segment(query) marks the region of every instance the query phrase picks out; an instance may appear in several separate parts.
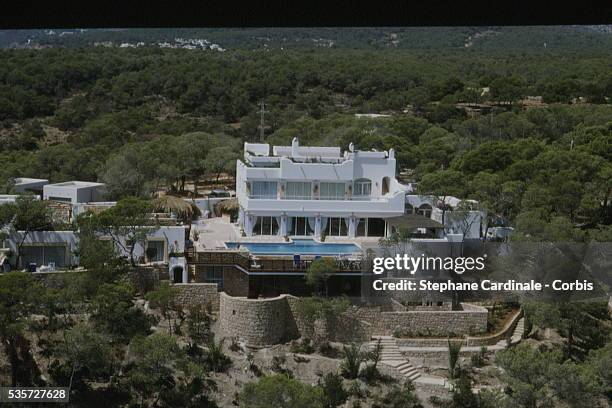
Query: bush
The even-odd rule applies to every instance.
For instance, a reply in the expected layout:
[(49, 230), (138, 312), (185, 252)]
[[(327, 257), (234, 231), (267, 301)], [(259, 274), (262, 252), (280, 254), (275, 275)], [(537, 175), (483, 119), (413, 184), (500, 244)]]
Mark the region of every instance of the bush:
[(323, 403), (326, 408), (331, 408), (336, 407), (344, 403), (347, 399), (349, 395), (343, 386), (343, 381), (341, 376), (335, 373), (328, 373), (318, 382), (323, 392)]
[(238, 397), (238, 402), (241, 407), (250, 408), (324, 408), (322, 387), (308, 385), (299, 381), (280, 374), (262, 377), (259, 381), (246, 384)]
[(353, 343), (349, 347), (345, 346), (343, 348), (344, 358), (342, 362), (340, 367), (342, 376), (349, 379), (355, 379), (359, 376), (359, 372), (360, 366), (364, 359), (364, 355), (360, 350), (359, 346)]
[(290, 348), (291, 352), (295, 353), (308, 354), (312, 354), (315, 350), (310, 339), (308, 338), (304, 338), (300, 341), (293, 341)]
[(215, 372), (222, 372), (226, 370), (232, 364), (231, 360), (228, 356), (223, 353), (222, 347), (225, 339), (223, 339), (217, 343), (212, 338), (208, 343), (207, 348), (207, 352), (205, 356), (205, 362), (209, 369)]
[(482, 367), (485, 363), (487, 348), (483, 345), (478, 353), (471, 356), (471, 365), (474, 367)]
[(398, 386), (394, 386), (385, 394), (376, 401), (372, 406), (372, 408), (421, 408), (423, 407), (415, 393), (414, 385), (410, 382), (406, 382), (401, 388)]

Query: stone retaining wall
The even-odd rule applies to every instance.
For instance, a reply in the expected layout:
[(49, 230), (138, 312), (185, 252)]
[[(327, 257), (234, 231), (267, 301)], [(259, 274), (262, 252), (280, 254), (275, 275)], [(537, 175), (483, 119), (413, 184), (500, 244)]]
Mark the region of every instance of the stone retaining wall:
[(187, 307), (192, 305), (199, 304), (205, 305), (205, 304), (210, 303), (213, 311), (219, 311), (219, 297), (218, 288), (216, 283), (189, 283), (185, 284), (181, 283), (179, 284), (175, 284), (172, 286), (180, 290), (177, 295), (177, 301), (181, 304)]
[[(461, 342), (462, 346), (468, 346), (472, 347), (481, 346), (489, 346), (497, 344), (501, 340), (508, 338), (511, 336), (518, 322), (523, 315), (522, 308), (507, 322), (503, 329), (497, 333), (487, 336), (471, 337), (467, 337), (463, 339), (451, 339), (455, 342)], [(396, 341), (398, 347), (448, 347), (448, 340), (441, 338), (398, 338)]]
[(312, 322), (304, 321), (300, 316), (298, 305), (301, 299), (290, 295), (282, 295), (274, 298), (258, 299), (249, 299), (245, 297), (233, 297), (221, 292), (219, 306), (219, 320), (223, 336), (240, 338), (251, 346), (261, 347), (280, 343), (301, 337), (309, 338), (317, 344), (324, 341), (345, 342), (362, 342), (370, 340), (373, 334), (391, 335), (396, 327), (420, 330), (444, 336), (450, 333), (461, 335), (487, 330), (487, 310), (481, 307), (468, 305), (461, 311), (382, 311), (380, 306), (368, 307), (351, 306), (341, 315), (318, 319)]
[(259, 347), (277, 344), (299, 336), (285, 294), (275, 298), (261, 299), (250, 299), (243, 297), (233, 297), (221, 292), (220, 297), (220, 325), (223, 335), (227, 337), (236, 337), (245, 341), (248, 345)]
[(354, 308), (350, 308), (344, 313), (338, 316), (330, 316), (327, 320), (321, 319), (311, 323), (304, 321), (300, 316), (298, 309), (298, 304), (301, 299), (293, 296), (288, 295), (287, 299), (291, 313), (291, 315), (294, 320), (299, 336), (312, 339), (315, 343), (319, 343), (323, 341), (327, 341), (347, 343), (352, 342), (362, 342), (369, 341), (373, 333), (371, 324), (362, 320), (354, 313)]
[(518, 322), (523, 315), (523, 311), (521, 308), (505, 326), (500, 332), (489, 336), (473, 337), (468, 337), (466, 340), (466, 346), (481, 346), (492, 345), (497, 343), (501, 340), (511, 337), (514, 330)]
[(68, 270), (64, 271), (57, 271), (37, 272), (31, 273), (32, 277), (43, 286), (49, 288), (62, 288), (66, 286), (69, 280), (77, 279), (82, 276), (85, 272), (84, 270)]
[(391, 335), (395, 332), (419, 334), (430, 336), (450, 337), (486, 332), (488, 312), (486, 308), (465, 304), (461, 304), (463, 310), (455, 311), (415, 311), (383, 312), (370, 308), (360, 308), (355, 312), (358, 318), (371, 324), (374, 334), (383, 335)]

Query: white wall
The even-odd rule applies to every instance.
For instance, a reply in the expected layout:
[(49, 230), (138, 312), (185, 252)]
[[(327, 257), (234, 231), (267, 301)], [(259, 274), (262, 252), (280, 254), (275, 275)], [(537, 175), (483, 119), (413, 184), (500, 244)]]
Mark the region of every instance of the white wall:
[[(76, 232), (72, 231), (35, 231), (28, 234), (24, 243), (26, 245), (49, 245), (60, 244), (66, 246), (66, 259), (70, 264), (74, 266), (78, 265), (78, 258), (74, 253), (78, 247), (78, 236)], [(166, 261), (171, 248), (175, 245), (175, 252), (185, 252), (185, 226), (163, 226), (150, 235), (150, 238), (162, 238), (165, 242), (165, 251)], [(7, 246), (16, 254), (17, 252), (17, 246), (23, 236), (23, 232), (13, 232), (5, 242)], [(135, 259), (137, 259), (145, 254), (144, 248), (137, 243), (134, 253)], [(128, 252), (118, 248), (120, 256), (129, 256)]]
[[(185, 226), (162, 226), (157, 230), (148, 236), (152, 239), (161, 238), (165, 241), (165, 261), (168, 261), (167, 256), (173, 246), (175, 247), (175, 252), (184, 252), (185, 248)], [(140, 244), (136, 244), (134, 251), (134, 257), (136, 260), (145, 255), (145, 248)], [(128, 252), (121, 249), (122, 248), (118, 248), (120, 256), (129, 256)], [(125, 244), (125, 241), (121, 241)]]
[(55, 185), (45, 185), (43, 188), (43, 199), (48, 200), (54, 197), (69, 199), (72, 204), (102, 201), (104, 193), (104, 186), (95, 186)]

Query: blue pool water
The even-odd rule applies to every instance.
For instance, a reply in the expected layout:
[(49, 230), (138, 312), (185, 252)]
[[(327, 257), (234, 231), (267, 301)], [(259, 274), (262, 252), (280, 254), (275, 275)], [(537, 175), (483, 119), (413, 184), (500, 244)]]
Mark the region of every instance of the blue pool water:
[(306, 239), (296, 239), (291, 242), (283, 243), (248, 243), (226, 242), (227, 248), (236, 248), (239, 244), (241, 248), (247, 248), (252, 254), (267, 255), (292, 255), (296, 254), (303, 255), (347, 255), (361, 252), (361, 250), (356, 244), (332, 243), (321, 243)]

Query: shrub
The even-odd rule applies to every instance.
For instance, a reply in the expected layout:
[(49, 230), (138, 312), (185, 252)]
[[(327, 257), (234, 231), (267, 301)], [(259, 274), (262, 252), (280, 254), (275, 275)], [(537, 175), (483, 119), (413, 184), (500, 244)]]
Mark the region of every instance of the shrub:
[(372, 408), (421, 408), (423, 407), (415, 393), (414, 385), (410, 382), (406, 382), (401, 388), (398, 386), (393, 386), (388, 392), (378, 399), (372, 406)]
[(225, 339), (223, 339), (217, 343), (212, 338), (207, 345), (208, 350), (205, 357), (205, 361), (209, 369), (215, 372), (222, 372), (226, 370), (231, 364), (231, 360), (228, 356), (223, 353), (222, 347)]
[(359, 375), (359, 369), (361, 364), (364, 359), (364, 355), (360, 350), (359, 346), (354, 343), (352, 343), (349, 347), (345, 346), (343, 348), (344, 358), (342, 362), (340, 367), (342, 376), (349, 379), (356, 379)]
[(341, 376), (335, 373), (328, 373), (318, 382), (323, 392), (323, 402), (325, 407), (331, 408), (336, 407), (344, 403), (347, 399), (349, 395), (343, 386), (343, 381)]
[(291, 352), (296, 353), (308, 354), (312, 354), (315, 350), (310, 339), (308, 338), (304, 338), (300, 341), (293, 341), (290, 348)]
[(323, 392), (321, 387), (309, 385), (283, 375), (277, 374), (263, 377), (259, 381), (246, 384), (238, 397), (238, 402), (241, 407), (250, 408), (323, 408)]
[(485, 363), (487, 348), (483, 345), (478, 353), (471, 356), (471, 363), (473, 367), (482, 367)]

